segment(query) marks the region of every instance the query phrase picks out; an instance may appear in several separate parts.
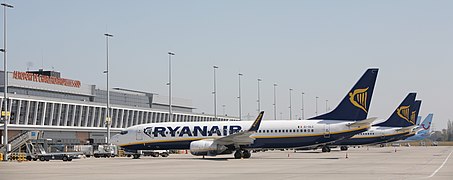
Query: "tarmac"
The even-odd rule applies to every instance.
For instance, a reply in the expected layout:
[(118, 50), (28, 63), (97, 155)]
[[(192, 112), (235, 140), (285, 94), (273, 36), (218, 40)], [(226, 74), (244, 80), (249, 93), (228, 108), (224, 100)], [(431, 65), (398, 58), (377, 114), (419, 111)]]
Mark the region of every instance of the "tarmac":
[(215, 179), (251, 179), (255, 180), (280, 179), (333, 179), (337, 180), (348, 179), (421, 179), (449, 180), (453, 179), (453, 146), (439, 146), (437, 147), (373, 147), (351, 148), (347, 151), (333, 150), (329, 153), (322, 153), (318, 150), (314, 151), (273, 151), (253, 153), (251, 159), (233, 159), (233, 155), (223, 155), (205, 158), (193, 156), (189, 154), (171, 154), (168, 158), (157, 157), (159, 158), (145, 157), (139, 159), (123, 158), (95, 159), (97, 158), (76, 159), (71, 162), (56, 161), (44, 162), (0, 162), (0, 180), (32, 179), (37, 180), (78, 180), (101, 179), (117, 180), (132, 179)]

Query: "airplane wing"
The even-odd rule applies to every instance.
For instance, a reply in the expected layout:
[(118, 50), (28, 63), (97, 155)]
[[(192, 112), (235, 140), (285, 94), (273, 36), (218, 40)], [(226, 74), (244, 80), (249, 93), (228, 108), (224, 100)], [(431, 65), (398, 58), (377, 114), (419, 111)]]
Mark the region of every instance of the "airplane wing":
[(357, 121), (348, 125), (348, 126), (352, 127), (365, 126), (371, 126), (371, 124), (378, 118), (376, 117), (371, 117), (373, 118), (369, 118), (361, 121)]
[(229, 145), (233, 144), (238, 145), (247, 145), (252, 144), (255, 139), (256, 138), (249, 137), (257, 131), (258, 131), (260, 125), (264, 114), (264, 111), (262, 111), (258, 116), (250, 128), (246, 131), (239, 132), (223, 137), (213, 140), (216, 141), (214, 142), (220, 145)]

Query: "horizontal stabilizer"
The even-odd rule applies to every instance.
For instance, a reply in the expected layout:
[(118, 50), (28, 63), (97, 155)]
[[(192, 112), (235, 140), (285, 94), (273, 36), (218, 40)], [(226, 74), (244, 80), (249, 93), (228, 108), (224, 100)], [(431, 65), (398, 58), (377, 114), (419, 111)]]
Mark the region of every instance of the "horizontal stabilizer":
[(371, 117), (373, 118), (369, 118), (361, 121), (357, 121), (348, 125), (348, 126), (352, 127), (365, 126), (371, 126), (371, 124), (378, 118), (376, 117)]
[(412, 126), (404, 127), (400, 129), (396, 130), (397, 131), (399, 132), (404, 131), (402, 132), (406, 131), (410, 131), (414, 130), (414, 128), (418, 127), (415, 125)]

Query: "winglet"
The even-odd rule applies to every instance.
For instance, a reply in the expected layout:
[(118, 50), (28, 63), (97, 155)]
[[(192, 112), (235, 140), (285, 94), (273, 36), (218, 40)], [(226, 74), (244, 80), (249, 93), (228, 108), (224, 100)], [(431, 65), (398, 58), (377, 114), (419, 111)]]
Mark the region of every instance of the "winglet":
[(258, 131), (260, 125), (263, 118), (264, 112), (265, 111), (261, 111), (259, 115), (258, 115), (256, 119), (248, 131)]

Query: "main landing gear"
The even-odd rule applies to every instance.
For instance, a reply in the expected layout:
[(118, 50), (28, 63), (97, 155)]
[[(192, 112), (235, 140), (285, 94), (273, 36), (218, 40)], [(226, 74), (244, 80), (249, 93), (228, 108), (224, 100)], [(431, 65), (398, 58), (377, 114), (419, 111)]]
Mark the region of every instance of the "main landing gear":
[(140, 159), (140, 154), (133, 154), (133, 159)]
[(239, 159), (243, 158), (247, 159), (251, 157), (251, 152), (248, 150), (244, 150), (238, 149), (240, 150), (236, 150), (235, 154), (234, 152), (234, 157), (235, 159)]
[(331, 151), (330, 147), (326, 146), (323, 146), (322, 148), (322, 152), (330, 152)]
[(347, 151), (348, 150), (348, 146), (341, 146), (340, 149), (342, 151)]

